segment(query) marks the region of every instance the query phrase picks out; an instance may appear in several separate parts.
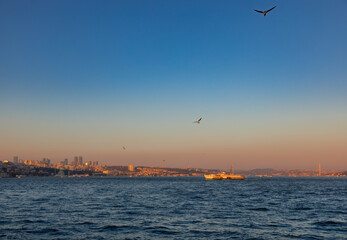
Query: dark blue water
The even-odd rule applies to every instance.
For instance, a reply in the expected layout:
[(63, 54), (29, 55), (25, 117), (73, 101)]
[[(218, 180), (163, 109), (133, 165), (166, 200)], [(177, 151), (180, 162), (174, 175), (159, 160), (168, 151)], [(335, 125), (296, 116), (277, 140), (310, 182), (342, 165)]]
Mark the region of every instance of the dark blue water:
[(206, 181), (202, 178), (24, 178), (20, 179), (0, 179), (0, 239), (335, 239), (346, 239), (347, 233), (347, 179), (339, 178), (271, 178), (263, 179), (255, 178), (242, 181)]

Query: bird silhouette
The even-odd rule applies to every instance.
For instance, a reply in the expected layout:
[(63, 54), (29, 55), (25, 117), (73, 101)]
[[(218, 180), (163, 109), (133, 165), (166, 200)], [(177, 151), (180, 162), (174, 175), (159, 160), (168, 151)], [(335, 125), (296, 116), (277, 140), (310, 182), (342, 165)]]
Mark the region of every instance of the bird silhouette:
[(126, 149), (123, 145), (123, 150), (127, 150)]
[(195, 123), (200, 124), (200, 122), (202, 119), (201, 117), (200, 119), (192, 123)]
[(255, 9), (253, 10), (259, 13), (261, 13), (265, 16), (267, 16), (265, 15), (276, 7), (277, 6), (272, 7), (271, 9), (264, 11), (260, 11)]

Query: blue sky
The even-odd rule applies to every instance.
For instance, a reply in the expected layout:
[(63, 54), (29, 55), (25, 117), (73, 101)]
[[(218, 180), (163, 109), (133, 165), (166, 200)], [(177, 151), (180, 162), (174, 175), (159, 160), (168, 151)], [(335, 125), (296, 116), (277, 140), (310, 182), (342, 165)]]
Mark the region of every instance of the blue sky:
[[(342, 146), (333, 150), (338, 153), (335, 162), (327, 157), (319, 160), (331, 163), (331, 167), (344, 168), (347, 155), (342, 149), (346, 147), (347, 119), (347, 54), (346, 1), (116, 1), (8, 1), (0, 0), (0, 53), (0, 130), (3, 136), (0, 159), (20, 155), (24, 158), (37, 158), (48, 155), (57, 160), (67, 155), (82, 155), (110, 164), (127, 163), (117, 149), (126, 143), (141, 152), (133, 152), (130, 158), (137, 164), (156, 164), (152, 159), (171, 158), (171, 166), (183, 166), (189, 160), (194, 167), (213, 167), (209, 161), (218, 147), (232, 148), (239, 144), (250, 149), (268, 138), (273, 142), (288, 140), (288, 136), (282, 132), (292, 124), (298, 147), (303, 138), (309, 146), (317, 137), (324, 143), (338, 142)], [(243, 152), (223, 150), (222, 159), (229, 159), (234, 154), (243, 159), (239, 164), (242, 168), (262, 167), (261, 162)], [(317, 156), (329, 155), (330, 147), (323, 154), (313, 148), (307, 151), (309, 156), (303, 167), (315, 166)], [(266, 164), (276, 163), (276, 167), (296, 167), (301, 161), (288, 166), (277, 161), (288, 157), (287, 151), (282, 151)], [(203, 163), (197, 137), (204, 138), (202, 147), (212, 145), (214, 150), (207, 151)], [(264, 18), (252, 9), (266, 10), (274, 5), (278, 6)], [(205, 119), (197, 133), (196, 127), (189, 124), (201, 116)], [(230, 166), (228, 160), (221, 160), (216, 167)], [(188, 154), (185, 149), (196, 149)], [(305, 134), (308, 125), (312, 130)], [(66, 139), (73, 139), (67, 146)], [(99, 139), (92, 142), (84, 139)], [(268, 146), (266, 153), (273, 149)]]

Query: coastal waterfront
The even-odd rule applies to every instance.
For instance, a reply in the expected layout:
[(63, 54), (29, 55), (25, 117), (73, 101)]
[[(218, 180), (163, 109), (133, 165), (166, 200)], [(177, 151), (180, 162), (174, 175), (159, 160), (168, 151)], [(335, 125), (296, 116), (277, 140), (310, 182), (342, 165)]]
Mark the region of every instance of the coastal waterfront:
[[(172, 168), (158, 167), (138, 166), (136, 167), (132, 165), (126, 166), (114, 166), (100, 165), (94, 166), (89, 164), (85, 165), (65, 165), (53, 164), (45, 165), (40, 163), (38, 164), (32, 164), (5, 162), (0, 161), (0, 178), (13, 177), (45, 177), (50, 176), (67, 177), (71, 177), (75, 176), (79, 177), (84, 176), (117, 176), (140, 177), (169, 177), (203, 176), (213, 174), (220, 174), (225, 171), (218, 169), (186, 168)], [(251, 170), (240, 170), (236, 173), (249, 177), (312, 177), (347, 177), (347, 171), (339, 170), (329, 170), (319, 171), (315, 170), (285, 169), (280, 170), (276, 169), (255, 169)]]
[(0, 180), (0, 238), (6, 239), (174, 239), (343, 239), (346, 235), (346, 204), (347, 193), (346, 188), (347, 178), (249, 178), (245, 181), (206, 181), (201, 177), (188, 178), (184, 177), (172, 178), (119, 178), (5, 178)]

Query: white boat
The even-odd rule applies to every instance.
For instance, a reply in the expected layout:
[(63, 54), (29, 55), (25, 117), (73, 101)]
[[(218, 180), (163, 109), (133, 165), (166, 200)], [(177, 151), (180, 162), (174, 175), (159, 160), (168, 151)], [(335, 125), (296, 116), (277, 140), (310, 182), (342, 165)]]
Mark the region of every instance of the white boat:
[(210, 174), (208, 175), (204, 175), (205, 179), (208, 180), (222, 180), (222, 177), (218, 174)]
[(224, 172), (220, 172), (222, 173), (214, 174), (204, 175), (205, 179), (208, 180), (243, 180), (246, 178), (242, 175), (236, 174), (228, 174)]

